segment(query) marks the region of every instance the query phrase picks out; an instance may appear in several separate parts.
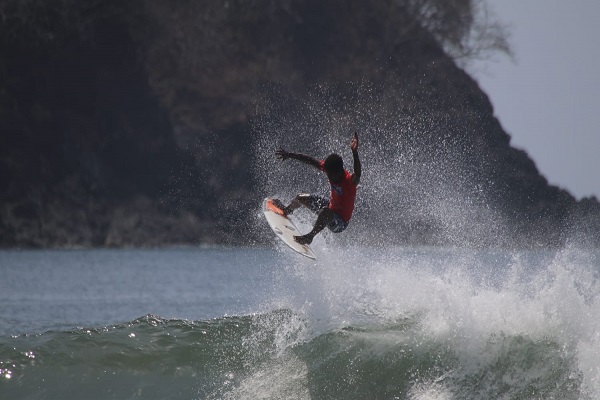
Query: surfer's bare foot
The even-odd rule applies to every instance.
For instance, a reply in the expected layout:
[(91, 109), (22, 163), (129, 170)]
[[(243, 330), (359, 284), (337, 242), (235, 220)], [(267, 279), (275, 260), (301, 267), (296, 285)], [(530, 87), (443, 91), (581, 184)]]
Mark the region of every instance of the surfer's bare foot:
[(294, 239), (300, 244), (307, 245), (312, 243), (313, 237), (309, 234), (305, 234), (307, 235), (299, 236), (294, 236)]
[(282, 210), (286, 216), (290, 214), (291, 214), (291, 210), (286, 206), (278, 199), (272, 199), (272, 203), (278, 208)]

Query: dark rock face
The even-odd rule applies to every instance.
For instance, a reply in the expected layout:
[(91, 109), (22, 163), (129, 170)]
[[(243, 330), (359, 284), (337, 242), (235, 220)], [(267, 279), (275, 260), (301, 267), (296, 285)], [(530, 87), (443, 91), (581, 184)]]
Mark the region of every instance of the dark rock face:
[(561, 245), (571, 240), (597, 246), (600, 239), (600, 205), (595, 198), (576, 201), (568, 192), (548, 184), (525, 152), (510, 147), (510, 139), (495, 118), (488, 97), (441, 49), (437, 42), (395, 2), (328, 1), (286, 1), (170, 2), (147, 0), (127, 2), (62, 3), (62, 7), (38, 6), (20, 13), (22, 18), (5, 19), (1, 26), (0, 85), (0, 245), (5, 246), (150, 246), (179, 243), (254, 243), (263, 241), (264, 226), (257, 219), (259, 200), (269, 194), (293, 195), (296, 191), (323, 190), (326, 182), (300, 165), (276, 164), (272, 153), (279, 146), (321, 157), (336, 150), (350, 163), (348, 144), (351, 133), (358, 128), (365, 174), (351, 230), (335, 240), (411, 244), (534, 246)]

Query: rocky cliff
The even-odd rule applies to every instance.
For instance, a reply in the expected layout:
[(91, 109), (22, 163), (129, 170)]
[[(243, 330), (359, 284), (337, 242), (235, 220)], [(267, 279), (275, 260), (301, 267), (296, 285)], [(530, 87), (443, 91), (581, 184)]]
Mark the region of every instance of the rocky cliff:
[(259, 200), (271, 193), (290, 198), (296, 191), (325, 190), (326, 181), (300, 165), (277, 163), (273, 155), (277, 146), (322, 157), (335, 150), (351, 162), (347, 144), (354, 129), (360, 133), (364, 175), (352, 229), (333, 240), (372, 243), (463, 245), (544, 246), (574, 242), (597, 246), (600, 240), (600, 206), (595, 197), (578, 201), (566, 191), (548, 184), (526, 153), (512, 147), (487, 98), (474, 81), (445, 53), (438, 39), (397, 0), (372, 4), (360, 1), (236, 1), (216, 2), (139, 0), (128, 2), (4, 2), (0, 41), (0, 244), (5, 247), (120, 246), (214, 243), (250, 244), (264, 242), (265, 229), (258, 216)]

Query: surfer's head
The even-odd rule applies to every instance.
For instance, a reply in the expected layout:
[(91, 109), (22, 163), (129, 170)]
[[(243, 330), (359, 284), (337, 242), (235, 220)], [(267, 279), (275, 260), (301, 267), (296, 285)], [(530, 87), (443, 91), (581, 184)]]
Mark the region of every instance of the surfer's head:
[(344, 171), (343, 160), (339, 155), (335, 154), (331, 154), (325, 159), (324, 166), (324, 170), (330, 180), (334, 182), (337, 182), (342, 179)]

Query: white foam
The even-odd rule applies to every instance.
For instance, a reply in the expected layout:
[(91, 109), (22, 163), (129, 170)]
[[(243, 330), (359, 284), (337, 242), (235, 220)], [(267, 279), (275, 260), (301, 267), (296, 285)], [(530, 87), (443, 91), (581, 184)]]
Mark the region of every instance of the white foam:
[(548, 340), (559, 345), (562, 356), (573, 359), (583, 378), (583, 389), (595, 396), (600, 395), (600, 306), (597, 298), (600, 288), (597, 277), (600, 270), (597, 255), (579, 250), (563, 250), (552, 255), (547, 252), (505, 254), (495, 265), (490, 253), (465, 250), (417, 249), (344, 249), (326, 246), (324, 240), (317, 247), (319, 260), (313, 267), (290, 259), (290, 264), (282, 270), (282, 285), (278, 294), (278, 304), (287, 306), (303, 314), (312, 332), (318, 334), (346, 326), (385, 324), (418, 314), (422, 333), (441, 342), (451, 344), (463, 367), (462, 374), (468, 374), (488, 363), (503, 350), (497, 338), (522, 337), (536, 341)]

